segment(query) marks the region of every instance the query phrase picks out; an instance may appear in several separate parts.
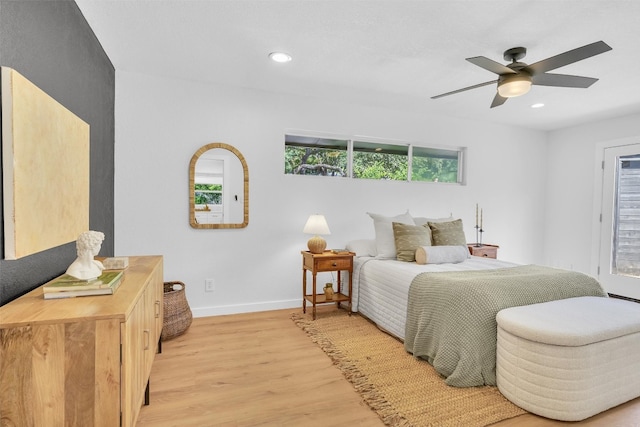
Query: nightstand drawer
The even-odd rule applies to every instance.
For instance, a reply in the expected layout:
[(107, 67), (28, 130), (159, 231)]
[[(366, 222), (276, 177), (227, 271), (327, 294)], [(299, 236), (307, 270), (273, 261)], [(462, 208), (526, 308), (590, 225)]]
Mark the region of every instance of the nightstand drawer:
[(497, 249), (495, 248), (485, 248), (487, 249), (482, 249), (476, 253), (473, 254), (476, 256), (492, 258), (496, 258), (497, 256)]
[(347, 270), (351, 269), (352, 263), (352, 257), (347, 258), (325, 259), (316, 259), (316, 271), (326, 271)]
[(497, 251), (500, 246), (494, 245), (489, 245), (475, 246), (475, 244), (467, 244), (471, 255), (480, 257), (493, 258), (497, 258)]

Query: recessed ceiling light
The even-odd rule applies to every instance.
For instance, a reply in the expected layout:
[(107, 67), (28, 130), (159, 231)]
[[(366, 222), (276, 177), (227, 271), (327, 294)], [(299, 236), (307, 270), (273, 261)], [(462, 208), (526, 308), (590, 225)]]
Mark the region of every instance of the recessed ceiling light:
[(535, 109), (544, 107), (546, 105), (543, 103), (536, 103), (532, 105), (531, 104), (531, 108), (534, 108)]
[(282, 52), (273, 52), (269, 54), (269, 57), (274, 61), (280, 63), (284, 63), (289, 62), (293, 59), (292, 58), (289, 54)]

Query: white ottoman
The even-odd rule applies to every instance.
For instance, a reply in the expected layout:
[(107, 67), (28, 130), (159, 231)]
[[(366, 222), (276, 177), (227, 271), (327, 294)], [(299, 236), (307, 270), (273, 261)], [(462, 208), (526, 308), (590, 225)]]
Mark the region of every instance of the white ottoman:
[(497, 357), (496, 364), (497, 386), (505, 397), (527, 411), (549, 418), (566, 421), (579, 421), (640, 396), (640, 304), (619, 299), (598, 297), (579, 297), (505, 309), (497, 313)]

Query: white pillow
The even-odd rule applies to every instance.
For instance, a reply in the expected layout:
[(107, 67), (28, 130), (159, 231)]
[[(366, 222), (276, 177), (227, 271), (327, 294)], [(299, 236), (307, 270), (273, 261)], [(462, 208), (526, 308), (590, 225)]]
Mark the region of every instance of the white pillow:
[(453, 220), (452, 216), (445, 218), (434, 218), (418, 217), (414, 217), (415, 226), (416, 225), (421, 226), (426, 224), (429, 222), (448, 222)]
[(366, 256), (375, 257), (377, 254), (376, 243), (375, 239), (362, 239), (348, 242), (345, 248), (351, 252), (355, 252), (357, 257), (362, 256)]
[(400, 214), (392, 217), (368, 212), (367, 214), (373, 219), (376, 239), (376, 246), (377, 258), (388, 259), (386, 258), (395, 259), (396, 257), (396, 253), (395, 242), (392, 224), (394, 222), (405, 224), (415, 225), (413, 218), (407, 210), (404, 214)]
[(454, 263), (464, 262), (470, 256), (468, 248), (465, 246), (422, 246), (417, 248), (415, 256), (417, 264), (431, 264)]

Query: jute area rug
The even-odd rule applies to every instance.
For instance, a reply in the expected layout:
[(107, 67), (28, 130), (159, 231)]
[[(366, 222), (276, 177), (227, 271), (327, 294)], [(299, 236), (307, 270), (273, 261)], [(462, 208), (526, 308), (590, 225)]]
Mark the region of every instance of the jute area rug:
[(403, 343), (378, 329), (373, 323), (356, 314), (349, 316), (343, 309), (317, 313), (317, 318), (314, 322), (309, 314), (292, 313), (292, 320), (310, 336), (327, 354), (368, 404), (388, 426), (481, 427), (526, 413), (501, 395), (497, 388), (489, 386), (466, 388), (451, 387), (445, 384), (441, 376), (425, 361), (415, 358), (404, 350)]

